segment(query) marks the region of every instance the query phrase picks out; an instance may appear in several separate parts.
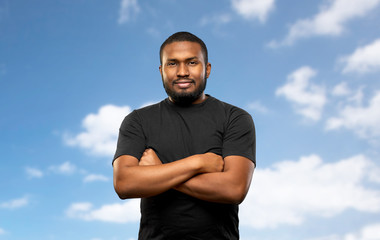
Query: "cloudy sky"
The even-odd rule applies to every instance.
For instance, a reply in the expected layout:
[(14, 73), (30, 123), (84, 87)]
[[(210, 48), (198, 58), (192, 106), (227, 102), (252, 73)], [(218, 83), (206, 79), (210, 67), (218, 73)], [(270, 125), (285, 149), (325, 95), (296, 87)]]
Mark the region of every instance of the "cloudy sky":
[(257, 133), (257, 166), (249, 194), (240, 209), (241, 240), (380, 240), (380, 0), (320, 0), (312, 1), (290, 0), (283, 1), (269, 0), (159, 0), (155, 1), (135, 0), (82, 0), (76, 1), (52, 0), (0, 0), (0, 240), (137, 240), (139, 205), (138, 199), (121, 201), (113, 191), (111, 162), (119, 125), (124, 116), (132, 110), (165, 99), (158, 68), (159, 64), (158, 51), (161, 44), (171, 33), (184, 30), (195, 33), (207, 43), (212, 70), (206, 92), (215, 97), (245, 109), (254, 117)]

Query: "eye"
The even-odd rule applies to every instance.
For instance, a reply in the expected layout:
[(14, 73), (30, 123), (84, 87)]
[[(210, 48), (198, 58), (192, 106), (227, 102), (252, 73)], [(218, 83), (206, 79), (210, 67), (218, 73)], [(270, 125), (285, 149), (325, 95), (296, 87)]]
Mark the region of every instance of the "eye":
[(169, 62), (165, 65), (170, 66), (175, 66), (177, 64), (174, 62)]
[(199, 62), (195, 61), (191, 61), (187, 64), (191, 65), (195, 65)]

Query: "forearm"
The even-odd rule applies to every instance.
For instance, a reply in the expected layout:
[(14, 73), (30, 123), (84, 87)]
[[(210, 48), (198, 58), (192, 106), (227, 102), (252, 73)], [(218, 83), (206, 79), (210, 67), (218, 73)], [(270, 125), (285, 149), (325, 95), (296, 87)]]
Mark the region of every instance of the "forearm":
[(206, 201), (231, 204), (240, 204), (244, 199), (249, 189), (255, 165), (251, 161), (245, 158), (237, 156), (233, 156), (225, 158), (225, 167), (223, 172), (208, 173), (195, 176), (187, 181), (175, 187), (175, 189), (193, 197)]
[(115, 169), (116, 173), (113, 175), (118, 176), (114, 179), (115, 189), (120, 198), (142, 198), (157, 195), (170, 189), (189, 179), (200, 172), (200, 167), (195, 158), (196, 157), (190, 157), (170, 163), (158, 165), (144, 166), (120, 166)]
[(195, 176), (187, 181), (175, 187), (175, 189), (186, 194), (191, 196), (205, 201), (221, 203), (232, 204), (238, 204), (244, 199), (245, 195), (243, 192), (247, 192), (243, 188), (242, 190), (242, 186), (237, 183), (231, 182), (228, 175), (224, 171), (219, 173), (210, 173), (202, 174)]

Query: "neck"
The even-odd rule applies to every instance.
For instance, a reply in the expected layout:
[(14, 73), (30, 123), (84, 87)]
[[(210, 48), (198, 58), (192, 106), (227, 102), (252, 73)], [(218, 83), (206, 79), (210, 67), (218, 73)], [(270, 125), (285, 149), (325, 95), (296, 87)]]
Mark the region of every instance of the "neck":
[(191, 104), (198, 104), (204, 102), (207, 98), (208, 97), (204, 94), (206, 93), (202, 93), (200, 97)]
[(204, 92), (194, 101), (190, 103), (192, 104), (189, 103), (185, 104), (180, 103), (182, 102), (177, 102), (172, 99), (173, 98), (169, 96), (169, 100), (174, 103), (178, 105), (192, 105), (199, 104), (205, 101), (208, 97)]

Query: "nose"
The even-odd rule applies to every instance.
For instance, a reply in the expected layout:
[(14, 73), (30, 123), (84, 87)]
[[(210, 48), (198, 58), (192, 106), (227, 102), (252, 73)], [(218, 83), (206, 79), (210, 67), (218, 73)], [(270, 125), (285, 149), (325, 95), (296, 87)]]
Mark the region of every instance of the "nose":
[(188, 77), (189, 75), (188, 66), (186, 64), (182, 63), (180, 64), (179, 65), (177, 71), (177, 76), (180, 77)]

